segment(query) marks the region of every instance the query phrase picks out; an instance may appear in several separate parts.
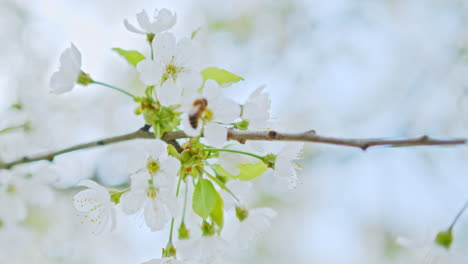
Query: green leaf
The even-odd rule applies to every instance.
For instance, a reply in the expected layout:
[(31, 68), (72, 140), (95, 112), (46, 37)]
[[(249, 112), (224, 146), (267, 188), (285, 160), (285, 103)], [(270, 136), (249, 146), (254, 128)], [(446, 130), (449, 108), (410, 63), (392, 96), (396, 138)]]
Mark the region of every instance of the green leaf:
[(201, 71), (201, 75), (203, 76), (204, 80), (205, 81), (209, 79), (216, 81), (219, 85), (226, 86), (238, 82), (245, 79), (235, 74), (220, 68), (212, 67), (208, 67)]
[(443, 231), (438, 233), (435, 239), (435, 242), (439, 245), (447, 249), (449, 249), (453, 241), (453, 236), (450, 228), (448, 231)]
[(210, 216), (214, 223), (220, 227), (220, 231), (223, 227), (224, 221), (224, 204), (223, 200), (221, 196), (217, 191), (216, 193), (216, 204), (213, 210), (210, 214)]
[(196, 185), (193, 195), (192, 203), (192, 207), (195, 213), (196, 213), (205, 220), (209, 216), (214, 209), (217, 203), (217, 196), (218, 194), (215, 189), (212, 183), (208, 180), (204, 179), (200, 179)]
[(240, 169), (241, 172), (237, 175), (232, 175), (230, 174), (219, 165), (215, 165), (213, 166), (216, 172), (217, 173), (222, 176), (243, 181), (249, 181), (254, 179), (260, 176), (268, 169), (267, 165), (263, 162), (258, 162), (260, 163), (250, 164), (243, 164), (236, 166), (236, 167)]
[(119, 55), (123, 56), (127, 61), (129, 63), (135, 67), (141, 61), (145, 59), (145, 55), (144, 57), (140, 52), (133, 50), (125, 50), (118, 48), (113, 48), (112, 50), (116, 51)]

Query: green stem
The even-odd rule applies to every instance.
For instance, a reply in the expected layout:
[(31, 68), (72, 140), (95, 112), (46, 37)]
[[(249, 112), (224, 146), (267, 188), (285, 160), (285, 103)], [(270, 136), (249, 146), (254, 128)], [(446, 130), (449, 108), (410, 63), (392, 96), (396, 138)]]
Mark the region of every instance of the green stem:
[(154, 52), (153, 47), (151, 43), (149, 43), (151, 52), (151, 60), (154, 60)]
[(261, 160), (262, 161), (264, 161), (264, 157), (251, 153), (247, 152), (239, 151), (237, 150), (225, 149), (207, 148), (209, 151), (218, 152), (229, 152), (241, 154), (251, 156)]
[(458, 213), (455, 217), (451, 224), (449, 228), (449, 231), (451, 231), (458, 220), (463, 213), (468, 207), (468, 200), (467, 200), (464, 205), (463, 207)]
[(205, 170), (204, 171), (206, 175), (207, 173), (207, 176), (219, 186), (219, 187), (227, 192), (239, 203), (240, 201), (230, 189), (225, 186), (221, 181), (212, 175), (210, 174)]
[(171, 223), (170, 229), (169, 242), (167, 243), (172, 243), (173, 232), (174, 222), (174, 218), (172, 218)]
[(100, 85), (110, 88), (127, 95), (128, 96), (132, 97), (134, 100), (136, 97), (136, 96), (124, 90), (119, 88), (102, 82), (96, 81), (92, 81), (91, 83)]
[(182, 178), (180, 175), (179, 178), (176, 190), (176, 197), (178, 197), (180, 189), (181, 182)]
[(8, 131), (19, 129), (26, 128), (28, 123), (24, 123), (24, 124), (19, 125), (5, 128), (0, 130), (0, 134), (3, 133), (10, 132)]
[(186, 210), (188, 195), (188, 185), (186, 182), (185, 186), (185, 190), (183, 210), (181, 225), (184, 223), (185, 218)]

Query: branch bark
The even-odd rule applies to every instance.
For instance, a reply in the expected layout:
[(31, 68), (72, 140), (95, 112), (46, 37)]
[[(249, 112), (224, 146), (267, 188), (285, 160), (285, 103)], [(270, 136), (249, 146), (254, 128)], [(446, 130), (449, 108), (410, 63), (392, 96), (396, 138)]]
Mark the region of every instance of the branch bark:
[[(450, 146), (463, 145), (467, 143), (467, 139), (437, 139), (427, 136), (423, 136), (414, 138), (396, 139), (374, 138), (339, 138), (335, 137), (321, 136), (312, 130), (301, 133), (281, 133), (273, 130), (261, 131), (243, 131), (231, 128), (228, 132), (228, 140), (235, 140), (241, 143), (244, 143), (249, 140), (266, 141), (287, 141), (310, 142), (342, 146), (355, 147), (364, 150), (377, 146), (400, 147), (425, 146)], [(6, 163), (0, 163), (0, 169), (9, 169), (17, 165), (43, 160), (53, 161), (56, 156), (74, 151), (136, 139), (154, 139), (153, 133), (149, 131), (150, 126), (145, 126), (136, 131), (131, 133), (99, 140), (77, 145), (57, 151), (35, 156), (26, 157)], [(176, 140), (190, 137), (182, 131), (175, 131), (164, 134), (161, 139), (169, 144), (174, 144), (179, 150), (180, 148)]]

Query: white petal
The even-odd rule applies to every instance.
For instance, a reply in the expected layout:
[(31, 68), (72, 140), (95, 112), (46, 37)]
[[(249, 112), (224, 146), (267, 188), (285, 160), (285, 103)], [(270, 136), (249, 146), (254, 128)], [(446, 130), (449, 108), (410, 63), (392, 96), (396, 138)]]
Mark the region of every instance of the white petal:
[(153, 42), (153, 47), (155, 54), (155, 55), (164, 65), (168, 65), (171, 62), (172, 58), (176, 56), (176, 40), (175, 36), (171, 33), (167, 32), (156, 35), (156, 36)]
[(79, 50), (77, 48), (73, 43), (71, 43), (70, 52), (70, 58), (75, 69), (80, 69), (82, 64), (81, 59), (81, 54)]
[(205, 126), (204, 133), (205, 138), (208, 143), (209, 144), (216, 147), (220, 147), (221, 146), (226, 142), (227, 138), (227, 128), (221, 125), (211, 122)]
[(51, 93), (57, 94), (61, 94), (72, 90), (75, 85), (75, 81), (77, 80), (78, 76), (79, 75), (74, 76), (76, 77), (75, 79), (71, 78), (72, 76), (67, 75), (62, 72), (58, 71), (53, 74), (51, 78), (50, 83)]
[[(138, 23), (139, 23), (140, 27), (148, 32), (152, 32), (151, 29), (151, 23), (150, 23), (148, 15), (146, 11), (144, 10), (141, 11), (141, 12), (136, 15)], [(155, 33), (154, 31), (153, 33)]]
[(93, 189), (97, 191), (102, 194), (108, 194), (108, 192), (106, 188), (100, 185), (94, 181), (93, 180), (85, 179), (86, 180), (82, 180), (76, 185), (80, 186), (89, 187), (87, 188)]
[(140, 78), (143, 83), (147, 85), (155, 85), (160, 83), (161, 82), (162, 74), (162, 69), (160, 64), (156, 62), (149, 59), (145, 59), (137, 64), (137, 69), (140, 74)]
[(176, 84), (172, 79), (167, 79), (162, 86), (155, 89), (155, 93), (157, 94), (158, 99), (163, 106), (168, 106), (180, 104), (182, 90), (181, 86)]
[(129, 23), (127, 19), (124, 19), (124, 24), (125, 28), (131, 32), (139, 34), (146, 34), (145, 32), (138, 29), (131, 24)]
[(173, 27), (175, 24), (177, 20), (177, 16), (175, 13), (173, 14), (167, 9), (164, 8), (157, 12), (157, 16), (155, 17), (155, 21), (153, 29), (157, 32), (161, 32), (169, 29)]
[(305, 143), (295, 142), (293, 143), (287, 143), (282, 149), (278, 155), (278, 159), (285, 159), (289, 161), (294, 160), (301, 159), (301, 155), (304, 144)]
[(212, 81), (211, 79), (206, 81), (203, 90), (203, 96), (207, 99), (209, 103), (217, 98), (220, 94), (221, 93), (219, 85), (213, 80)]
[(79, 211), (83, 212), (87, 212), (95, 210), (99, 208), (101, 208), (103, 203), (102, 198), (96, 191), (96, 190), (91, 189), (88, 189), (81, 191), (74, 196), (73, 200), (75, 208)]
[(232, 100), (224, 98), (219, 98), (214, 102), (216, 103), (210, 105), (210, 101), (208, 101), (208, 108), (210, 108), (213, 112), (214, 116), (214, 120), (226, 123), (234, 122), (235, 120), (239, 118), (240, 114), (240, 107), (237, 103)]
[(181, 166), (179, 160), (171, 156), (168, 156), (166, 159), (162, 160), (160, 164), (161, 172), (171, 177), (176, 178)]
[(268, 94), (265, 92), (264, 94), (264, 86), (261, 86), (254, 91), (250, 96), (247, 102), (244, 106), (243, 111), (243, 118), (250, 122), (250, 128), (254, 129), (258, 128), (263, 129), (267, 128), (269, 124), (268, 121), (270, 118), (270, 112), (271, 101)]
[(154, 199), (146, 203), (144, 215), (145, 221), (147, 225), (151, 230), (152, 231), (157, 231), (163, 229), (165, 225), (169, 220), (169, 213), (166, 207), (163, 205), (158, 201)]
[(123, 212), (127, 214), (133, 214), (139, 211), (143, 206), (146, 198), (147, 198), (146, 195), (145, 190), (136, 190), (134, 191), (132, 190), (128, 192), (123, 194), (121, 198), (120, 203), (122, 207)]

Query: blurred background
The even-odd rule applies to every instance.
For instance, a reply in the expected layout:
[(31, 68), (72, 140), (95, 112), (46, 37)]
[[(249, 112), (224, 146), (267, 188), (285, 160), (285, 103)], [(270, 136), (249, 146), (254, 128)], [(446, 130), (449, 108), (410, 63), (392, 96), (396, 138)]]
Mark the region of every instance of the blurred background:
[[(168, 8), (177, 12), (178, 20), (174, 30), (178, 37), (188, 36), (200, 26), (201, 56), (205, 65), (228, 69), (247, 80), (226, 90), (227, 94), (242, 102), (255, 89), (265, 83), (273, 103), (272, 113), (282, 131), (300, 131), (315, 129), (319, 134), (341, 137), (408, 137), (426, 135), (438, 137), (468, 137), (468, 56), (468, 4), (461, 0), (358, 0), (354, 1), (286, 0), (241, 0), (226, 2), (210, 0), (189, 1), (59, 0), (0, 0), (0, 128), (16, 127), (6, 133), (0, 133), (0, 158), (5, 161), (74, 144), (129, 132), (143, 126), (142, 118), (133, 114), (135, 104), (126, 97), (105, 88), (93, 86), (78, 87), (68, 94), (58, 96), (48, 93), (49, 77), (57, 69), (60, 53), (73, 42), (82, 52), (83, 69), (96, 79), (140, 93), (143, 86), (138, 80), (138, 73), (110, 49), (116, 47), (149, 52), (143, 37), (126, 31), (122, 24), (124, 17), (135, 22), (135, 14), (143, 9)], [(468, 198), (468, 154), (466, 146), (448, 147), (376, 148), (368, 151), (306, 143), (299, 186), (288, 193), (269, 186), (269, 173), (256, 180), (256, 204), (273, 208), (279, 213), (267, 234), (251, 249), (236, 256), (230, 263), (468, 263), (468, 215), (463, 215), (454, 230), (454, 243), (449, 251), (433, 244), (436, 233), (445, 230)], [(141, 165), (143, 141), (134, 141), (63, 155), (54, 160), (53, 169), (43, 163), (20, 167), (7, 173), (38, 176), (46, 188), (52, 188), (54, 197), (47, 197), (36, 189), (26, 191), (38, 204), (26, 203), (29, 213), (20, 226), (0, 229), (0, 263), (139, 263), (160, 256), (160, 249), (166, 244), (167, 232), (150, 233), (137, 219), (120, 215), (116, 232), (96, 237), (82, 230), (71, 202), (79, 179), (95, 177), (108, 186), (116, 186), (126, 182), (129, 174)], [(17, 204), (3, 202), (0, 217), (12, 216), (11, 208)]]

